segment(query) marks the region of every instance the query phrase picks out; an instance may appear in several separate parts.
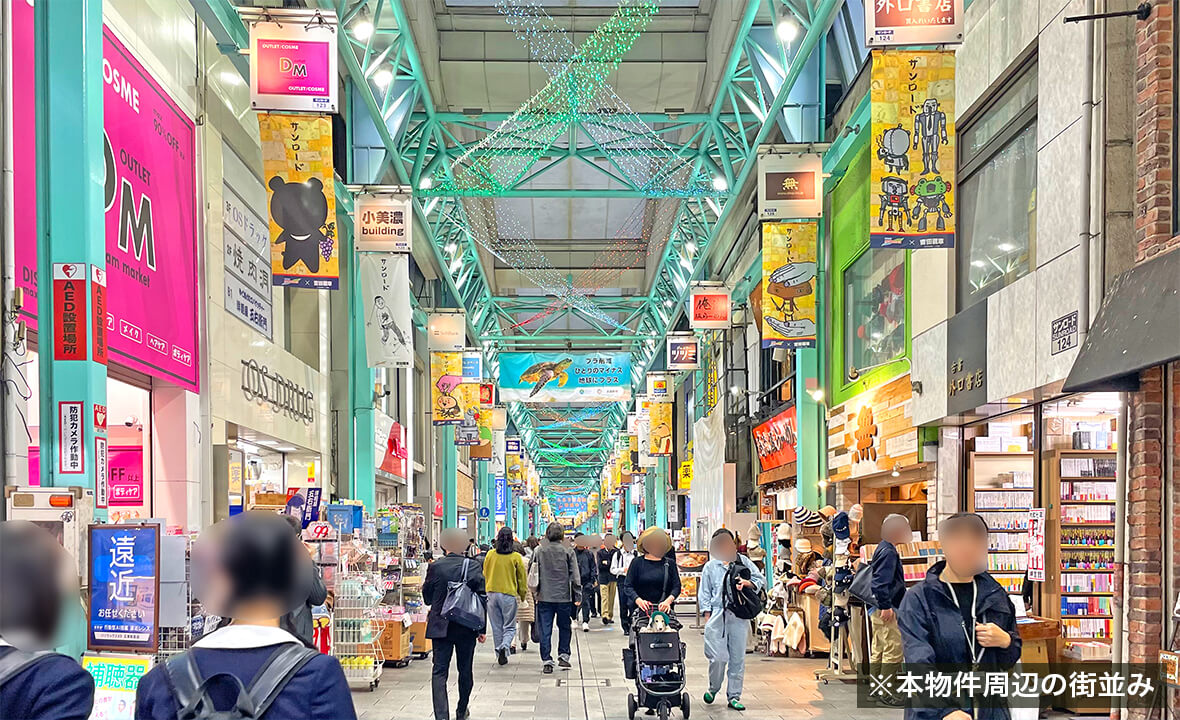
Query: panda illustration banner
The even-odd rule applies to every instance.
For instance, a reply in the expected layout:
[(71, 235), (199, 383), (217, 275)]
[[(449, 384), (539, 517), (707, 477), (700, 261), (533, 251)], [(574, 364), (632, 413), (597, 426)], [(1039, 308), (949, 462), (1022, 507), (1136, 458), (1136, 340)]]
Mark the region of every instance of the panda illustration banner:
[(816, 343), (816, 301), (815, 290), (817, 262), (817, 222), (799, 222), (795, 223), (762, 223), (762, 322), (761, 335), (763, 348), (787, 348), (814, 347)]
[(365, 327), (366, 350), (369, 367), (410, 368), (413, 362), (413, 333), (408, 270), (408, 254), (393, 252), (358, 252)]
[(873, 153), (870, 171), (870, 247), (878, 248), (926, 249), (954, 247), (956, 223), (955, 174), (956, 141), (955, 112), (955, 51), (889, 49), (873, 51), (870, 94)]
[(336, 218), (331, 116), (258, 113), (264, 174), (268, 197), (272, 275), (274, 285), (322, 289), (337, 289), (339, 285), (339, 242)]

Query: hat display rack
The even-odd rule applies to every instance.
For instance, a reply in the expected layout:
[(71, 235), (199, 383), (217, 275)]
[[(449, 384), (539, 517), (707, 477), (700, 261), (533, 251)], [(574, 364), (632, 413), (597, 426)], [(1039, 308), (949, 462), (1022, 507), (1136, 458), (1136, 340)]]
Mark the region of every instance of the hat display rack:
[(853, 570), (850, 552), (852, 519), (849, 512), (836, 512), (829, 506), (815, 513), (820, 516), (822, 529), (828, 531), (822, 518), (825, 514), (830, 516), (830, 531), (832, 538), (833, 568), (830, 616), (831, 620), (831, 642), (827, 667), (815, 671), (815, 678), (827, 684), (831, 678), (856, 680), (857, 674), (854, 662), (847, 654), (845, 646), (851, 620), (849, 601)]

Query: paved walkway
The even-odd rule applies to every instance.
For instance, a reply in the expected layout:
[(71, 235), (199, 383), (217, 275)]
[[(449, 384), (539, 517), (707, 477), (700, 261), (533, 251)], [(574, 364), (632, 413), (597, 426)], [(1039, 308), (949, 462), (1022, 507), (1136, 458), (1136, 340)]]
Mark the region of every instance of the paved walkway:
[[(471, 702), (472, 720), (625, 720), (628, 695), (634, 684), (624, 678), (620, 655), (626, 641), (618, 625), (603, 627), (598, 619), (591, 620), (591, 632), (574, 631), (573, 669), (542, 676), (538, 648), (530, 643), (528, 651), (511, 656), (508, 666), (497, 666), (490, 642), (478, 647), (475, 659), (475, 685)], [(813, 671), (823, 666), (822, 660), (771, 658), (748, 653), (743, 703), (748, 707), (744, 714), (727, 709), (722, 698), (706, 706), (701, 697), (706, 688), (706, 668), (700, 631), (686, 627), (681, 634), (686, 646), (693, 719), (768, 720), (901, 720), (902, 711), (886, 708), (857, 708), (855, 685), (834, 682), (825, 686), (814, 679)], [(431, 716), (430, 675), (431, 660), (415, 660), (405, 669), (386, 668), (375, 692), (355, 692), (353, 697), (361, 720), (428, 720)], [(457, 697), (453, 669), (450, 696), (453, 705)]]

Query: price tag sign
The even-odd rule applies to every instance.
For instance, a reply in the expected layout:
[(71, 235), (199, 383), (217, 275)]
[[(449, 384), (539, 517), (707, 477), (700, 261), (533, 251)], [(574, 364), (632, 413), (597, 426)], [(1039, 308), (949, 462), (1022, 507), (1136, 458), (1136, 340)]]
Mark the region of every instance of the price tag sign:
[(333, 539), (337, 535), (335, 530), (327, 521), (316, 521), (309, 524), (306, 531), (312, 539), (322, 540)]

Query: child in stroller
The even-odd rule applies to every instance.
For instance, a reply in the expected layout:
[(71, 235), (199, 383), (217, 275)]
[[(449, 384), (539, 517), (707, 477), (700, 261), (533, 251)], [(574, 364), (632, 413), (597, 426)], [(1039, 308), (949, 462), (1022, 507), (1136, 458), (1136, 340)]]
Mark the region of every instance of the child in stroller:
[(658, 611), (647, 618), (638, 612), (634, 618), (628, 648), (623, 651), (626, 678), (635, 680), (636, 692), (628, 695), (628, 718), (634, 720), (638, 708), (646, 708), (648, 715), (658, 715), (660, 720), (668, 720), (672, 707), (678, 707), (686, 720), (690, 717), (690, 699), (685, 691), (686, 679), (684, 660), (686, 646), (681, 642), (678, 630), (670, 621), (668, 614)]

